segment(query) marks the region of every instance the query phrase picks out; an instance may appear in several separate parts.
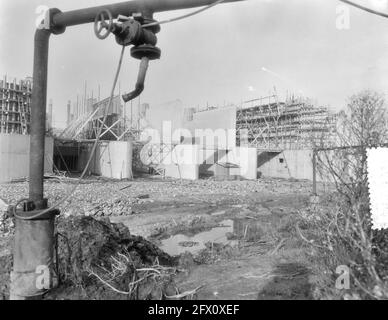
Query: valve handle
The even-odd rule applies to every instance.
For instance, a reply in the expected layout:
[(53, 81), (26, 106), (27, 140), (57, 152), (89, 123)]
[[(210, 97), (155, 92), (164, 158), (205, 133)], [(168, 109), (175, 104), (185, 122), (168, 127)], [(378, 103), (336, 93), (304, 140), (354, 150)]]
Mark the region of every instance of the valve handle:
[[(103, 9), (105, 10), (100, 11), (96, 16), (94, 24), (94, 30), (95, 34), (99, 39), (103, 40), (107, 38), (113, 30), (114, 26), (112, 13), (107, 9)], [(106, 21), (106, 16), (108, 17), (108, 21)], [(106, 32), (104, 33), (103, 31), (105, 28)]]

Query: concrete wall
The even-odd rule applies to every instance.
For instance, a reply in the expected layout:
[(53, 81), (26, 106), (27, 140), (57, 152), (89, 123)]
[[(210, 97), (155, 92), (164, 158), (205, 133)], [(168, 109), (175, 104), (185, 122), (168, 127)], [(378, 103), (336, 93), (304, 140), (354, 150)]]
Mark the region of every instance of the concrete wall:
[[(29, 173), (29, 159), (30, 137), (29, 135), (5, 134), (0, 134), (0, 182), (8, 182), (14, 179), (28, 177)], [(52, 173), (53, 153), (54, 144), (52, 138), (46, 138), (45, 145), (45, 173)]]
[[(227, 162), (236, 163), (240, 167), (237, 169), (231, 169), (230, 174), (233, 175), (238, 175), (245, 179), (253, 180), (257, 179), (257, 149), (255, 148), (239, 147), (235, 147), (227, 154), (225, 158)], [(220, 160), (223, 161), (223, 159)]]
[(257, 148), (234, 147), (229, 150), (207, 149), (201, 149), (199, 154), (200, 156), (200, 164), (199, 173), (202, 175), (214, 175), (216, 168), (216, 162), (222, 163), (226, 163), (226, 162), (234, 164), (238, 166), (238, 168), (230, 168), (230, 175), (237, 176), (246, 179), (253, 180), (257, 179)]
[(93, 174), (100, 175), (104, 177), (116, 179), (128, 179), (132, 178), (132, 142), (110, 141), (108, 142), (100, 142), (100, 143), (96, 151), (96, 155), (94, 161), (91, 171)]
[[(184, 120), (184, 110), (182, 102), (179, 100), (169, 102), (157, 105), (149, 105), (148, 109), (141, 110), (140, 115), (138, 122), (134, 124), (134, 128), (135, 127), (139, 126), (142, 131), (140, 138), (141, 141), (147, 141), (149, 137), (155, 134), (149, 132), (156, 131), (162, 140), (164, 135), (169, 135), (171, 140), (171, 135), (176, 131), (181, 130), (184, 126), (183, 122)], [(157, 143), (161, 142), (160, 140), (155, 142)], [(127, 113), (127, 117), (131, 117)], [(168, 121), (168, 125), (164, 124)], [(172, 141), (164, 141), (168, 143)]]
[(165, 158), (162, 163), (160, 167), (164, 169), (166, 177), (178, 178), (192, 180), (197, 180), (199, 177), (199, 153), (200, 149), (198, 145), (177, 145), (173, 150), (170, 155)]
[[(312, 180), (313, 176), (313, 166), (312, 162), (313, 150), (286, 150), (282, 152), (258, 152), (258, 174), (264, 177), (285, 178), (304, 179)], [(321, 181), (323, 180), (317, 172), (317, 181)]]
[[(184, 123), (185, 127), (190, 131), (192, 136), (195, 140), (195, 143), (200, 145), (203, 147), (221, 149), (230, 149), (236, 147), (236, 107), (227, 107), (225, 108), (212, 110), (195, 113), (192, 121), (187, 121)], [(213, 138), (217, 136), (217, 140)]]

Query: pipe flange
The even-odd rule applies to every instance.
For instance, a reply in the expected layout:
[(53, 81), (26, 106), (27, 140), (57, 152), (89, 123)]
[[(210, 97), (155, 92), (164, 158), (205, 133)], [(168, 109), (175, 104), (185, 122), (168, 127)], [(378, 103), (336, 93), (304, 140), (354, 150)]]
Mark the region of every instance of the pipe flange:
[(66, 27), (64, 26), (58, 26), (54, 24), (54, 16), (57, 14), (62, 13), (62, 11), (56, 8), (52, 8), (51, 10), (50, 8), (50, 30), (53, 34), (57, 35), (62, 34), (66, 31)]
[(161, 55), (161, 51), (158, 47), (150, 45), (140, 45), (131, 48), (131, 56), (136, 59), (140, 60), (145, 57), (149, 59), (149, 60), (153, 60), (160, 59)]

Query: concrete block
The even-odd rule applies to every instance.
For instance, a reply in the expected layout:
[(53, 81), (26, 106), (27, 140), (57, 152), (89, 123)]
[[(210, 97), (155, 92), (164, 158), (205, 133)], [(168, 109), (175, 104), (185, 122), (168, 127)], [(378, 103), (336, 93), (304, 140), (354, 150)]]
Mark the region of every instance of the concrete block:
[(239, 167), (237, 168), (230, 168), (230, 175), (240, 176), (242, 178), (250, 180), (257, 180), (257, 148), (240, 147), (236, 147), (228, 151), (223, 158), (219, 161), (223, 161), (235, 164)]
[(162, 161), (161, 167), (165, 169), (165, 176), (174, 178), (183, 179), (195, 180), (199, 178), (199, 156), (200, 152), (199, 146), (195, 145), (177, 145), (167, 157)]
[(168, 177), (179, 179), (195, 180), (199, 179), (199, 167), (198, 165), (194, 165), (180, 164), (179, 166), (175, 164), (171, 164), (169, 165), (163, 165), (163, 166), (165, 170), (165, 176)]
[(132, 143), (127, 141), (123, 142), (119, 141), (111, 141), (107, 142), (101, 142), (97, 149), (96, 155), (93, 168), (90, 170), (95, 174), (100, 175), (104, 177), (116, 179), (128, 179), (132, 178)]
[[(29, 173), (29, 159), (30, 139), (30, 135), (6, 134), (0, 134), (0, 182), (8, 182), (14, 179), (28, 177)], [(52, 173), (53, 155), (54, 143), (52, 138), (46, 136), (45, 143), (45, 150), (44, 173)]]
[[(285, 151), (274, 152), (260, 151), (258, 155), (258, 170), (263, 177), (269, 177), (291, 179), (289, 178), (313, 180), (313, 166), (312, 162), (313, 150), (283, 150)], [(317, 172), (317, 181), (323, 181), (327, 180), (322, 177)]]

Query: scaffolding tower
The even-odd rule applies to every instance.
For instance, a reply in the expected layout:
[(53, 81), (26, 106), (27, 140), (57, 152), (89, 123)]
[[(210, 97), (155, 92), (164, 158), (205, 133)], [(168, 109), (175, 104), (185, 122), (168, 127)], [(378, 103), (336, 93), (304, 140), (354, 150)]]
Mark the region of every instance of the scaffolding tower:
[(264, 150), (276, 150), (309, 149), (316, 146), (323, 146), (332, 145), (335, 129), (337, 115), (332, 113), (325, 107), (316, 107), (309, 99), (301, 97), (293, 97), (287, 98), (285, 102), (279, 102), (277, 95), (273, 95), (268, 97), (251, 100), (243, 103), (237, 112), (237, 121), (236, 125), (237, 133), (237, 143), (241, 144), (242, 139), (241, 134), (245, 129), (246, 134), (245, 141), (249, 146)]
[(25, 135), (29, 134), (30, 118), (30, 110), (32, 90), (32, 78), (27, 78), (17, 83), (16, 78), (12, 81), (7, 81), (6, 75), (3, 80), (0, 80), (0, 133), (5, 134), (21, 134)]

